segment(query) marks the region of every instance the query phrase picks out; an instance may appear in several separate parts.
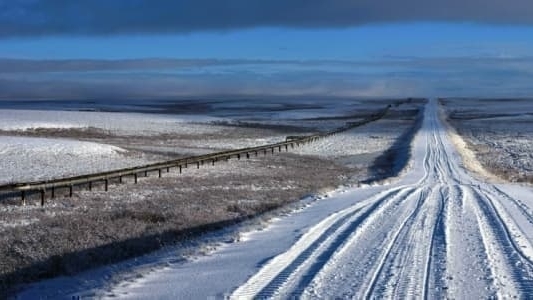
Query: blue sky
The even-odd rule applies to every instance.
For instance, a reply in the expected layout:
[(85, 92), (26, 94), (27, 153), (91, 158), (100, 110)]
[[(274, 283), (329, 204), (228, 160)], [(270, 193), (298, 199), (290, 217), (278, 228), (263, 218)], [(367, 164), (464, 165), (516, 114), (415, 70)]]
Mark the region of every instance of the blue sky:
[(414, 56), (418, 57), (439, 56), (443, 57), (456, 56), (525, 56), (533, 51), (533, 26), (494, 25), (466, 23), (417, 22), (359, 26), (351, 28), (331, 29), (259, 28), (251, 29), (170, 34), (138, 34), (103, 36), (53, 36), (8, 38), (0, 41), (0, 57), (7, 58), (46, 59), (125, 59), (148, 58), (183, 58), (187, 59), (202, 58), (237, 59), (291, 59), (311, 60), (315, 59), (354, 60), (378, 59), (390, 56)]
[[(0, 36), (0, 99), (59, 99), (116, 97), (147, 98), (168, 98), (194, 95), (281, 94), (350, 96), (361, 97), (408, 96), (444, 96), (523, 97), (533, 95), (533, 27), (529, 22), (533, 17), (520, 11), (529, 3), (522, 1), (509, 2), (510, 7), (499, 7), (496, 1), (488, 1), (487, 8), (465, 5), (460, 1), (451, 1), (445, 10), (434, 11), (430, 6), (422, 7), (426, 14), (421, 17), (402, 7), (397, 8), (398, 14), (372, 2), (364, 7), (368, 12), (357, 19), (357, 13), (363, 8), (347, 0), (334, 0), (331, 9), (323, 3), (288, 18), (268, 13), (292, 3), (296, 9), (299, 1), (278, 2), (261, 9), (240, 0), (229, 0), (234, 7), (219, 6), (222, 16), (213, 17), (186, 0), (165, 2), (168, 7), (154, 7), (156, 2), (132, 1), (127, 4), (131, 12), (124, 13), (119, 0), (115, 6), (99, 0), (94, 5), (76, 6), (62, 0), (0, 0)], [(183, 16), (163, 13), (176, 3), (189, 14)], [(138, 14), (132, 2), (145, 7), (148, 17)], [(406, 4), (421, 5), (417, 0), (408, 0)], [(242, 5), (244, 12), (234, 10)], [(455, 14), (452, 8), (463, 8)], [(352, 14), (343, 13), (351, 8)], [(92, 13), (98, 17), (91, 21)], [(253, 15), (245, 14), (247, 8)]]

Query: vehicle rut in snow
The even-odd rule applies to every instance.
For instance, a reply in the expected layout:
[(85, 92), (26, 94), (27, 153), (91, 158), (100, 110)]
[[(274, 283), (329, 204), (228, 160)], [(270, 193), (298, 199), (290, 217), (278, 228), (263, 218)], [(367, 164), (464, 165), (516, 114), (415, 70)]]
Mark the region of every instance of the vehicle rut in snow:
[(426, 108), (424, 121), (413, 145), (425, 150), (423, 154), (414, 155), (413, 160), (421, 160), (407, 174), (420, 174), (416, 180), (399, 179), (397, 183), (390, 184), (386, 190), (331, 215), (310, 228), (291, 248), (275, 257), (233, 292), (231, 298), (292, 298), (348, 298), (393, 298), (463, 298), (473, 296), (485, 298), (523, 296), (533, 293), (533, 246), (525, 233), (533, 228), (533, 210), (524, 202), (509, 195), (496, 186), (476, 179), (468, 174), (461, 166), (457, 152), (449, 141), (445, 128), (438, 117), (438, 103), (431, 100)]

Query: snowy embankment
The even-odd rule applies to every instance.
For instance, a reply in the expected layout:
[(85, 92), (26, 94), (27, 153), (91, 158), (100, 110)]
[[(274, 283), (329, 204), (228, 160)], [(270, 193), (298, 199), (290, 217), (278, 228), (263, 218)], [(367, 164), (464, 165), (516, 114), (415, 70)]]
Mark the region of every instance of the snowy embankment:
[(24, 299), (45, 295), (68, 299), (74, 296), (131, 299), (205, 299), (211, 297), (239, 299), (260, 298), (463, 298), (527, 298), (533, 289), (533, 192), (530, 188), (507, 184), (490, 184), (471, 177), (463, 167), (460, 158), (438, 116), (437, 101), (432, 101), (426, 109), (424, 122), (412, 145), (413, 159), (410, 170), (393, 183), (330, 192), (327, 198), (308, 202), (306, 207), (271, 221), (265, 228), (241, 234), (238, 242), (222, 243), (206, 255), (178, 261), (171, 250), (159, 256), (147, 256), (145, 268), (119, 282), (107, 283), (98, 278), (106, 273), (105, 269), (86, 273), (73, 279), (63, 278), (37, 284), (18, 295)]

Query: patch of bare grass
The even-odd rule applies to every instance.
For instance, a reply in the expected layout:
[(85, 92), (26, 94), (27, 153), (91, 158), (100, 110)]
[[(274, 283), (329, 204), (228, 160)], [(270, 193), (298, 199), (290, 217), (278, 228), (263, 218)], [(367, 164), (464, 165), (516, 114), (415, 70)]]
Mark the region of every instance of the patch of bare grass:
[(325, 188), (332, 188), (340, 184), (350, 170), (325, 160), (283, 153), (270, 156), (238, 161), (234, 160), (198, 170), (190, 167), (180, 175), (175, 170), (160, 179), (153, 177), (141, 178), (138, 184), (113, 185), (108, 193), (102, 192), (77, 191), (74, 198), (59, 198), (49, 202), (42, 208), (36, 206), (3, 208), (2, 217), (5, 222), (31, 218), (31, 223), (2, 228), (0, 238), (0, 250), (1, 262), (0, 285), (5, 289), (19, 283), (28, 282), (59, 275), (73, 274), (82, 270), (136, 256), (188, 238), (202, 232), (240, 221), (295, 201), (308, 193)]

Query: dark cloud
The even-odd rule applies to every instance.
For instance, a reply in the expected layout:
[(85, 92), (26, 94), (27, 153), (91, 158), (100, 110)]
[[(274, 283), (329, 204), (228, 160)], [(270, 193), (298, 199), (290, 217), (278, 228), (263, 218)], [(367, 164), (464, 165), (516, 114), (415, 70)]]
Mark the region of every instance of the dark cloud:
[(381, 22), (426, 21), (458, 21), (513, 24), (533, 24), (533, 1), (529, 0), (373, 0), (156, 0), (97, 0), (83, 1), (61, 0), (0, 0), (0, 36), (6, 37), (52, 35), (95, 35), (137, 33), (179, 33), (203, 30), (221, 30), (268, 26), (315, 28), (342, 27)]

